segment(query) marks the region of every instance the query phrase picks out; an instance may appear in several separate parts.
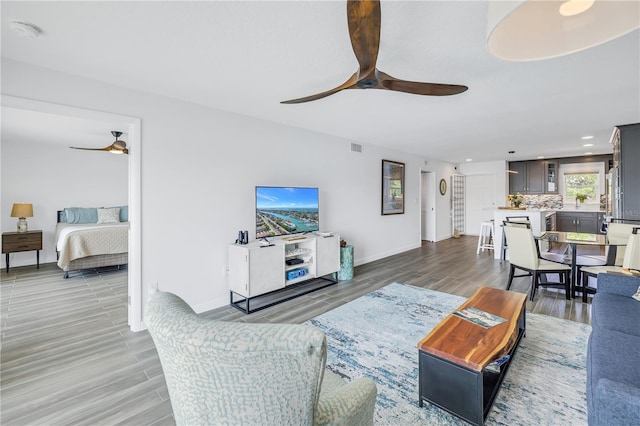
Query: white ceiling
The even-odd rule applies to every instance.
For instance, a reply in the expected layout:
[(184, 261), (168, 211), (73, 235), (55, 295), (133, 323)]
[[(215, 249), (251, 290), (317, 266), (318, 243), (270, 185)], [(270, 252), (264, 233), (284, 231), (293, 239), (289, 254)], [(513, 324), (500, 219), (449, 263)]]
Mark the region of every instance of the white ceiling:
[[(341, 137), (360, 143), (385, 146), (435, 159), (458, 163), (470, 158), (477, 161), (582, 155), (588, 150), (595, 154), (612, 152), (608, 142), (614, 125), (640, 122), (640, 30), (635, 31), (603, 45), (560, 58), (531, 62), (506, 62), (490, 55), (486, 47), (487, 1), (383, 1), (381, 40), (378, 68), (398, 78), (417, 81), (468, 85), (469, 91), (453, 97), (428, 97), (381, 90), (348, 90), (311, 103), (281, 106), (280, 101), (309, 95), (338, 86), (357, 70), (357, 63), (350, 46), (344, 1), (168, 2), (23, 2), (1, 1), (2, 57), (119, 85)], [(38, 39), (20, 38), (8, 29), (11, 19), (31, 22), (43, 30)], [(594, 135), (592, 148), (583, 148), (583, 135)], [(3, 128), (9, 125), (3, 113)], [(103, 146), (112, 142), (109, 134)]]

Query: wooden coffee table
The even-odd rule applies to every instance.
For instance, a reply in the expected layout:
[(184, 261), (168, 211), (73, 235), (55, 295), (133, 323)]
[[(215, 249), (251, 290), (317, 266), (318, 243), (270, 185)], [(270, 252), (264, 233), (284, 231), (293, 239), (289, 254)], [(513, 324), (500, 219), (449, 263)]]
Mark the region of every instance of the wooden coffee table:
[[(490, 328), (486, 328), (451, 314), (440, 323), (424, 338), (418, 343), (419, 355), (419, 406), (426, 400), (472, 424), (481, 425), (489, 412), (516, 350), (525, 332), (525, 307), (527, 295), (488, 287), (481, 287), (475, 294), (459, 307), (456, 311), (472, 307), (501, 317), (508, 320)], [(487, 371), (484, 367), (508, 353), (511, 358), (502, 366), (499, 373)]]

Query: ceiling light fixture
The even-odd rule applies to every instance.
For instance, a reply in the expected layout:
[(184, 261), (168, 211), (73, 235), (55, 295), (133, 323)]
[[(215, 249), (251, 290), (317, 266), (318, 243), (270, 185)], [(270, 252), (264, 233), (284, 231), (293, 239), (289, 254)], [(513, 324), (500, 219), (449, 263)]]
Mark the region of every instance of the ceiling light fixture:
[[(606, 42), (626, 34), (640, 27), (638, 17), (640, 13), (640, 1), (609, 1), (573, 0), (567, 1), (551, 0), (547, 1), (523, 0), (512, 1), (490, 0), (488, 7), (488, 30), (487, 43), (489, 51), (498, 58), (515, 61), (529, 61), (553, 58), (577, 52)], [(573, 16), (562, 16), (564, 10), (573, 10)]]
[(575, 16), (585, 12), (593, 6), (595, 0), (570, 0), (561, 4), (559, 8), (559, 13), (563, 16), (567, 17), (571, 16)]
[[(508, 168), (506, 171), (508, 173), (514, 174), (518, 174), (518, 171), (512, 170)], [(509, 157), (511, 160), (511, 155), (515, 153), (515, 151), (513, 150), (509, 151), (508, 150)]]
[(592, 143), (587, 143), (582, 145), (584, 147), (590, 147), (595, 145)]
[(21, 37), (28, 38), (37, 38), (41, 34), (41, 30), (33, 24), (26, 22), (16, 20), (12, 20), (9, 25), (9, 28), (15, 33)]
[(591, 155), (594, 153), (590, 152), (587, 152), (583, 155)]
[(586, 136), (581, 137), (582, 140), (587, 140), (592, 139), (595, 137), (591, 135), (588, 135)]
[(471, 158), (468, 158), (464, 161), (469, 162), (473, 161), (472, 160)]
[(543, 159), (546, 157), (544, 156), (538, 156), (537, 159)]

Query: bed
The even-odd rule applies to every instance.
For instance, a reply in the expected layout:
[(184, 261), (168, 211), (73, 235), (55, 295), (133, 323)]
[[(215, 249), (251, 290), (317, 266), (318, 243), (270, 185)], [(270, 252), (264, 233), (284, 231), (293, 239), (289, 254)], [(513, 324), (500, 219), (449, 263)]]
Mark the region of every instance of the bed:
[(66, 208), (57, 212), (57, 219), (55, 239), (58, 265), (64, 272), (64, 278), (69, 278), (69, 272), (102, 267), (126, 265), (128, 261), (128, 211), (127, 206), (108, 208)]

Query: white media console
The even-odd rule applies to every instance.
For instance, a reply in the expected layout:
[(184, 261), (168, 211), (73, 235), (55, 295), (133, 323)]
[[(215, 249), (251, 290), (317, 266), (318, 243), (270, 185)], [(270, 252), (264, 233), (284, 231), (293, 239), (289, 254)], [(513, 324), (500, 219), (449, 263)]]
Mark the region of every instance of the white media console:
[[(252, 312), (336, 283), (338, 281), (324, 278), (320, 286), (310, 284), (321, 278), (340, 271), (340, 236), (335, 234), (329, 236), (309, 235), (291, 236), (272, 240), (268, 246), (258, 241), (243, 245), (233, 244), (229, 246), (229, 270), (230, 304), (246, 313)], [(299, 284), (302, 291), (286, 294), (282, 291)], [(252, 301), (258, 305), (253, 310), (249, 308)], [(302, 288), (308, 284), (307, 292)], [(236, 301), (234, 296), (241, 298)]]

